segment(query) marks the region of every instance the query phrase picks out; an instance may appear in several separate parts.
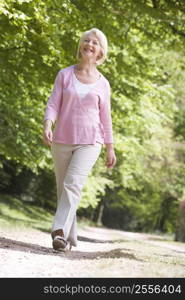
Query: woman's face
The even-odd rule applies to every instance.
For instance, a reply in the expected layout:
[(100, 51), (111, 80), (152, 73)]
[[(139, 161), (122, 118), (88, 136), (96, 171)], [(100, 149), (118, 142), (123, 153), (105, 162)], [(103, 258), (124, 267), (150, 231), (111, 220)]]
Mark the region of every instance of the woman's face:
[(82, 59), (90, 59), (96, 62), (96, 60), (100, 59), (102, 55), (101, 47), (99, 41), (95, 35), (94, 34), (90, 34), (86, 36), (84, 40), (81, 44), (80, 48), (80, 52), (82, 57)]

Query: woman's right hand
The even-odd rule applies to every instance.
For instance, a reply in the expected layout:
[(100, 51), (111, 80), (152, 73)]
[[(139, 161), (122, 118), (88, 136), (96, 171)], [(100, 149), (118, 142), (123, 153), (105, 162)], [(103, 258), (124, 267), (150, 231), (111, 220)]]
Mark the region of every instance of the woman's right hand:
[(52, 141), (53, 137), (52, 126), (52, 121), (50, 120), (46, 120), (44, 124), (43, 139), (44, 144), (48, 146), (51, 146)]

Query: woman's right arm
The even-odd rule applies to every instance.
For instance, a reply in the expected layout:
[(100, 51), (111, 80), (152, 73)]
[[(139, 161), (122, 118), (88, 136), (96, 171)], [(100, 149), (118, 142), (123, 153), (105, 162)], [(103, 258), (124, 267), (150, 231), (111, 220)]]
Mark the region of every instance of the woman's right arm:
[(52, 121), (48, 119), (44, 121), (44, 126), (43, 137), (43, 141), (45, 145), (51, 146), (52, 141), (53, 137), (52, 126)]
[(53, 90), (51, 95), (48, 100), (45, 112), (44, 121), (43, 140), (44, 144), (48, 145), (49, 146), (51, 145), (53, 136), (52, 130), (52, 126), (55, 122), (61, 106), (62, 96), (62, 75), (61, 71), (59, 71), (55, 79)]

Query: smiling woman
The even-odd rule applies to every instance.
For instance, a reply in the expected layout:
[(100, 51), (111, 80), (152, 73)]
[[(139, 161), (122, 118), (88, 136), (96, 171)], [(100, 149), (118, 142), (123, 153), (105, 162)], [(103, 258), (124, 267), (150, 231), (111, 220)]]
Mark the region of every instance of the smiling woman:
[(103, 63), (107, 56), (108, 46), (107, 39), (105, 35), (99, 30), (95, 28), (91, 29), (91, 30), (84, 32), (80, 39), (77, 52), (77, 60), (81, 60), (81, 59), (85, 53), (84, 58), (85, 60), (85, 55), (88, 55), (88, 51), (91, 56), (91, 53), (94, 54), (95, 61), (93, 62), (97, 65), (99, 65)]
[[(107, 153), (106, 164), (107, 168), (113, 168), (116, 162), (116, 158), (113, 145), (112, 120), (111, 115), (110, 92), (110, 86), (108, 80), (98, 71), (97, 66), (105, 61), (107, 54), (107, 40), (104, 34), (100, 30), (93, 28), (82, 35), (79, 42), (77, 54), (78, 64), (67, 67), (59, 71), (55, 80), (53, 91), (48, 101), (45, 113), (43, 139), (45, 144), (51, 146), (51, 150), (53, 159), (57, 186), (57, 210), (53, 222), (51, 235), (53, 240), (53, 249), (61, 251), (70, 250), (72, 246), (77, 246), (77, 235), (76, 212), (81, 195), (82, 189), (88, 176), (101, 153), (102, 145), (106, 144)], [(55, 122), (55, 127), (52, 132), (52, 126)]]

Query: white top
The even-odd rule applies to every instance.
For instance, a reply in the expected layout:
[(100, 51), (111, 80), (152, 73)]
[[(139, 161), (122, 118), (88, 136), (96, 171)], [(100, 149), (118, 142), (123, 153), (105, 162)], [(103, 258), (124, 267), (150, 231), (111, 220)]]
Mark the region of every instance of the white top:
[(74, 78), (74, 82), (76, 91), (78, 94), (80, 98), (81, 99), (85, 97), (93, 87), (97, 84), (98, 80), (94, 83), (93, 83), (88, 84), (80, 82), (75, 75), (76, 74), (73, 74)]

